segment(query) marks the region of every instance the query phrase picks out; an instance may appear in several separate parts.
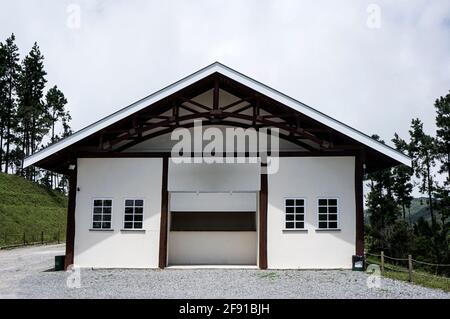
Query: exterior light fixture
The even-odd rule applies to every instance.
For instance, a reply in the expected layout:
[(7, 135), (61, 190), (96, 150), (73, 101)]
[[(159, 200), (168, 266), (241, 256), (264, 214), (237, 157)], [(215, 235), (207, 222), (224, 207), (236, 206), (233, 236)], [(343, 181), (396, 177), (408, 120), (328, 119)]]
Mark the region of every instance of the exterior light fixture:
[(355, 271), (364, 271), (365, 269), (365, 263), (364, 256), (354, 255), (352, 257), (352, 270)]

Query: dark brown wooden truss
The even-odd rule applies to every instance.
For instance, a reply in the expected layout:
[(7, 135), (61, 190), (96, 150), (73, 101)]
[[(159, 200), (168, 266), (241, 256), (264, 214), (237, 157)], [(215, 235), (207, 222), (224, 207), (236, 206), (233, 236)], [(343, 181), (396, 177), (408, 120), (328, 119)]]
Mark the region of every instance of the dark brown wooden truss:
[[(371, 171), (386, 167), (392, 166), (395, 161), (371, 149), (343, 134), (283, 104), (249, 88), (219, 73), (215, 73), (165, 98), (160, 100), (84, 139), (47, 158), (39, 163), (40, 167), (64, 173), (68, 163), (81, 155), (91, 157), (115, 156), (135, 145), (170, 132), (177, 128), (188, 128), (194, 126), (194, 120), (202, 120), (202, 125), (218, 125), (260, 129), (265, 128), (278, 128), (280, 137), (302, 148), (302, 153), (314, 154), (314, 156), (333, 156), (337, 154), (363, 154), (367, 151), (371, 153), (370, 158), (367, 162)], [(220, 92), (227, 92), (237, 99), (227, 105), (222, 105)], [(212, 92), (212, 101), (206, 105), (200, 103), (196, 97), (207, 92)]]
[[(194, 120), (202, 120), (203, 125), (216, 125), (237, 126), (245, 128), (253, 127), (257, 129), (264, 128), (279, 128), (280, 137), (289, 141), (309, 151), (343, 150), (344, 146), (335, 144), (333, 140), (333, 131), (315, 122), (296, 111), (285, 107), (281, 108), (276, 103), (255, 92), (249, 92), (245, 95), (235, 89), (221, 76), (217, 74), (211, 79), (209, 87), (204, 91), (213, 90), (211, 107), (192, 99), (198, 92), (176, 95), (170, 98), (165, 106), (157, 107), (151, 107), (133, 116), (128, 121), (128, 125), (108, 130), (104, 130), (98, 137), (97, 151), (121, 151), (152, 138), (168, 133), (177, 128), (188, 128), (193, 126)], [(236, 101), (224, 106), (219, 106), (220, 90), (226, 91), (238, 97)], [(252, 110), (251, 115), (247, 110)], [(180, 115), (182, 109), (184, 114)], [(260, 114), (264, 111), (264, 115)]]

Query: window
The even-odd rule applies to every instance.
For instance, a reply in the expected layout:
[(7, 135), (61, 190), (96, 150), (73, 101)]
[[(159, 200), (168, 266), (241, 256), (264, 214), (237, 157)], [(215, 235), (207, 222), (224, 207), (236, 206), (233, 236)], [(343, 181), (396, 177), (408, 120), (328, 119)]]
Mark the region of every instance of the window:
[(93, 223), (92, 225), (93, 229), (111, 229), (112, 202), (112, 199), (94, 199), (93, 208)]
[(125, 202), (124, 226), (124, 229), (143, 229), (143, 209), (144, 201), (141, 199), (131, 200), (133, 199), (126, 199)]
[(304, 199), (285, 199), (285, 225), (286, 229), (304, 229), (305, 204)]
[(335, 198), (319, 198), (318, 201), (318, 223), (319, 229), (338, 229), (338, 200)]

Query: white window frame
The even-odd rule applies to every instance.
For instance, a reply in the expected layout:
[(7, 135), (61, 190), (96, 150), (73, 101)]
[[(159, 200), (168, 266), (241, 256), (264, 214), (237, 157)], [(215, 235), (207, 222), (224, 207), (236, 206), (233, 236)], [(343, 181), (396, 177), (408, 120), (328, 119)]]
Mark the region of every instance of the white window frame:
[[(144, 230), (144, 225), (145, 205), (145, 199), (140, 197), (136, 198), (127, 197), (123, 199), (123, 211), (122, 230), (125, 231), (140, 231)], [(142, 222), (142, 227), (140, 228), (135, 228), (134, 225), (134, 208), (133, 211), (133, 221), (131, 221), (132, 225), (132, 228), (125, 228), (125, 223), (131, 222), (129, 221), (125, 221), (126, 209), (127, 207), (131, 207), (130, 206), (125, 205), (127, 200), (133, 200), (133, 205), (132, 207), (135, 208), (136, 206), (134, 206), (134, 201), (138, 200), (142, 200), (143, 201), (142, 210), (142, 219), (141, 224)], [(139, 207), (141, 207), (142, 206), (137, 206)]]
[[(291, 231), (300, 230), (306, 230), (306, 210), (307, 202), (305, 197), (292, 196), (288, 196), (283, 198), (283, 230), (288, 230), (286, 231), (293, 230)], [(303, 200), (303, 222), (303, 228), (297, 228), (296, 226), (296, 222), (295, 217), (297, 213), (295, 213), (295, 212), (296, 205), (294, 201), (294, 213), (291, 215), (294, 215), (294, 220), (292, 221), (287, 221), (286, 216), (287, 218), (286, 207), (287, 209), (286, 201), (289, 200)], [(287, 228), (286, 223), (288, 222), (293, 222), (294, 224), (294, 228)]]
[[(317, 229), (315, 230), (322, 231), (328, 231), (326, 230), (333, 231), (337, 231), (341, 230), (340, 225), (340, 208), (341, 206), (340, 201), (340, 197), (336, 196), (320, 196), (316, 198), (316, 211)], [(337, 216), (336, 224), (336, 228), (329, 228), (329, 224), (330, 220), (328, 218), (329, 215), (328, 208), (329, 207), (328, 202), (329, 199), (336, 200)], [(319, 205), (319, 200), (323, 200), (326, 199), (327, 201), (327, 221), (326, 219), (327, 224), (327, 228), (320, 228), (319, 225), (320, 222), (324, 222), (319, 219), (319, 207), (324, 207)]]
[[(92, 199), (91, 212), (91, 230), (102, 231), (106, 231), (113, 230), (113, 212), (114, 202), (113, 198), (109, 197), (96, 197)], [(103, 201), (106, 200), (110, 200), (111, 202), (111, 207), (110, 205), (111, 210), (111, 214), (110, 227), (108, 228), (103, 228), (103, 221), (100, 221), (101, 225), (101, 228), (94, 228), (94, 222), (98, 222), (99, 221), (94, 221), (94, 215), (95, 201), (97, 200), (101, 200), (102, 202), (102, 210), (103, 208)], [(103, 216), (103, 210), (102, 212), (102, 218)]]

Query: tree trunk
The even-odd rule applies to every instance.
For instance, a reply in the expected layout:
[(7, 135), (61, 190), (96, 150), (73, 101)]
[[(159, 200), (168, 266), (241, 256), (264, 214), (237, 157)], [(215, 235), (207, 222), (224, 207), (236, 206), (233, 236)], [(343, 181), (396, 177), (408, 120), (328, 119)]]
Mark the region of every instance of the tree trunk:
[(428, 155), (426, 159), (427, 175), (427, 180), (429, 204), (429, 209), (433, 227), (435, 224), (435, 219), (433, 210), (432, 193), (432, 187), (433, 189), (431, 174), (430, 163)]
[(21, 164), (21, 176), (27, 178), (26, 173), (24, 169), (24, 158), (26, 157), (27, 149), (27, 127), (24, 123), (23, 131), (22, 144)]
[(9, 160), (10, 154), (10, 120), (8, 117), (8, 124), (6, 136), (7, 136), (6, 143), (5, 163), (5, 173), (8, 174), (8, 170), (10, 162)]
[(429, 201), (429, 205), (430, 215), (432, 220), (433, 226), (435, 222), (434, 212), (433, 211), (432, 197), (432, 193), (429, 189), (428, 193)]
[(8, 173), (10, 161), (10, 146), (11, 140), (10, 142), (11, 136), (11, 112), (13, 107), (12, 96), (12, 86), (13, 86), (11, 77), (10, 76), (9, 83), (9, 94), (8, 98), (9, 102), (9, 107), (7, 111), (7, 122), (6, 143), (5, 164), (5, 172)]
[[(55, 114), (53, 113), (52, 122), (52, 126), (51, 141), (52, 145), (54, 143), (55, 129)], [(51, 183), (50, 181), (51, 189), (53, 189), (54, 183), (54, 175), (52, 171), (50, 173), (50, 177)]]
[[(35, 120), (35, 116), (33, 115), (32, 119), (31, 134), (31, 141), (30, 150), (30, 154), (31, 156), (34, 152), (35, 146), (35, 133), (36, 127)], [(30, 169), (31, 169), (30, 176), (31, 174), (30, 179), (33, 181), (35, 181), (35, 171), (34, 166), (31, 166)]]
[(0, 128), (0, 174), (3, 170), (2, 171), (3, 156), (3, 130), (4, 132), (3, 124)]
[(447, 146), (447, 168), (448, 178), (447, 182), (449, 183), (449, 188), (450, 186), (450, 142)]

